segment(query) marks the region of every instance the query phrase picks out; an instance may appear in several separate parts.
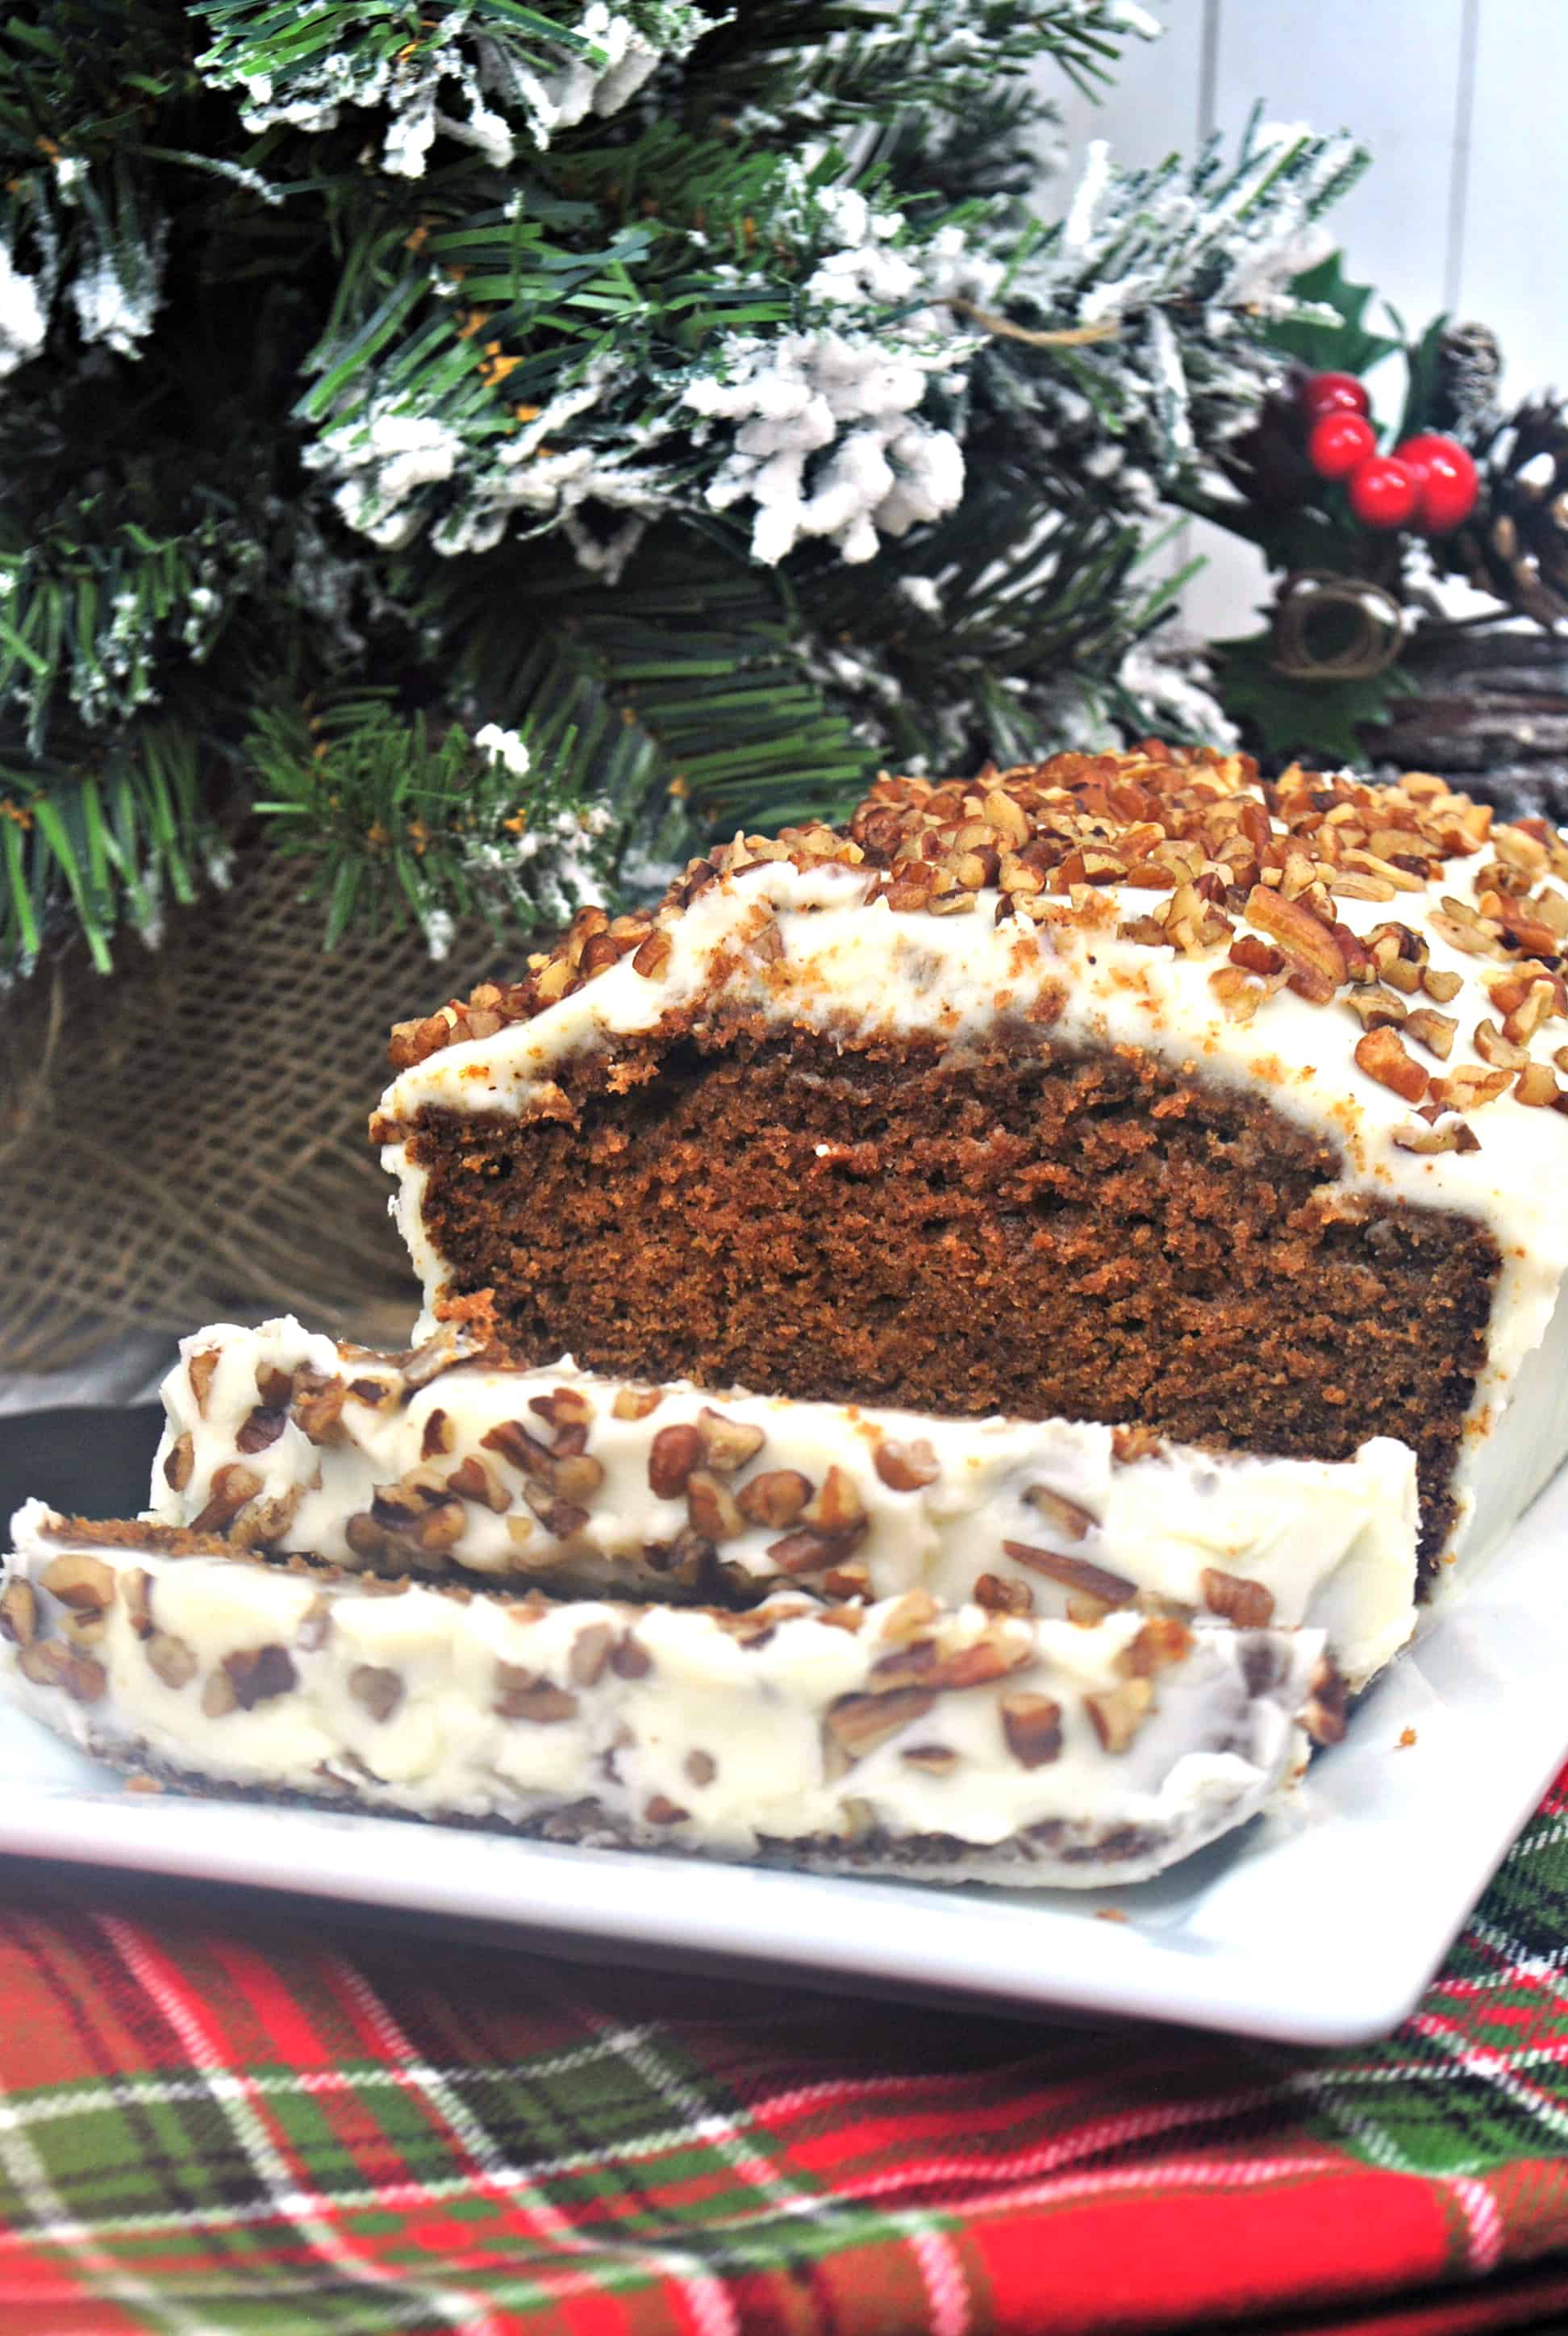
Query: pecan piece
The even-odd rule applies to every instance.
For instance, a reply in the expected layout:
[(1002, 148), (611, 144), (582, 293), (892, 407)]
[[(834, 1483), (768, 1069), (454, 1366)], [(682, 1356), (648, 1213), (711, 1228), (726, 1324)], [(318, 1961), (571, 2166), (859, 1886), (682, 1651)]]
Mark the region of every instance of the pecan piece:
[(0, 1596), (0, 1637), (23, 1649), (30, 1647), (36, 1640), (38, 1617), (36, 1594), (31, 1583), (19, 1578), (11, 1581)]
[(695, 1424), (684, 1423), (665, 1426), (655, 1435), (649, 1448), (648, 1473), (649, 1486), (657, 1497), (673, 1500), (684, 1495), (688, 1479), (700, 1464), (703, 1456), (702, 1438)]
[(156, 1631), (145, 1640), (144, 1652), (149, 1666), (162, 1683), (172, 1689), (182, 1689), (195, 1676), (199, 1667), (196, 1654), (187, 1641), (174, 1635)]
[(663, 1391), (658, 1388), (646, 1388), (627, 1387), (618, 1390), (611, 1403), (611, 1416), (619, 1420), (635, 1422), (651, 1415), (663, 1400)]
[(691, 1529), (709, 1542), (716, 1543), (739, 1536), (745, 1529), (745, 1521), (733, 1494), (719, 1477), (703, 1469), (692, 1472), (686, 1486), (688, 1514)]
[(84, 1706), (100, 1701), (107, 1689), (107, 1675), (102, 1666), (88, 1654), (75, 1651), (56, 1640), (39, 1640), (22, 1648), (17, 1659), (19, 1670), (31, 1683), (62, 1689), (72, 1699)]
[(805, 1508), (813, 1490), (809, 1479), (798, 1471), (783, 1469), (762, 1472), (740, 1488), (736, 1496), (741, 1514), (752, 1523), (776, 1530), (794, 1523)]
[(190, 1484), (194, 1466), (194, 1442), (192, 1434), (187, 1430), (176, 1438), (164, 1456), (162, 1465), (164, 1478), (170, 1488), (177, 1492), (183, 1492)]
[(1354, 1060), (1366, 1074), (1411, 1104), (1420, 1102), (1427, 1088), (1427, 1074), (1410, 1056), (1392, 1027), (1371, 1028), (1358, 1043), (1354, 1050)]
[(1154, 1691), (1146, 1676), (1127, 1678), (1112, 1689), (1085, 1695), (1084, 1704), (1104, 1750), (1117, 1755), (1128, 1749), (1154, 1705)]
[(446, 1489), (460, 1499), (479, 1503), (496, 1514), (505, 1514), (512, 1505), (512, 1494), (502, 1480), (494, 1465), (481, 1454), (470, 1453), (446, 1475)]
[(1046, 1523), (1075, 1542), (1081, 1542), (1098, 1527), (1099, 1520), (1089, 1510), (1045, 1484), (1033, 1484), (1025, 1491), (1024, 1497), (1041, 1515)]
[(1049, 1697), (1033, 1693), (1016, 1692), (1001, 1698), (999, 1708), (1005, 1739), (1013, 1757), (1027, 1770), (1053, 1762), (1059, 1757), (1062, 1742), (1061, 1705)]
[(113, 1602), (116, 1592), (113, 1569), (101, 1559), (85, 1552), (70, 1552), (52, 1559), (40, 1572), (39, 1585), (70, 1609), (102, 1613)]
[(200, 1533), (222, 1532), (262, 1489), (262, 1477), (238, 1463), (229, 1463), (214, 1470), (209, 1484), (208, 1503), (192, 1521), (191, 1530)]
[(313, 1445), (327, 1447), (343, 1442), (342, 1411), (347, 1390), (341, 1377), (324, 1376), (303, 1367), (296, 1372), (291, 1415), (296, 1425)]
[(1276, 1607), (1273, 1595), (1265, 1585), (1247, 1577), (1241, 1577), (1215, 1567), (1204, 1567), (1200, 1578), (1205, 1609), (1238, 1628), (1264, 1628), (1271, 1620)]
[(605, 1621), (583, 1625), (573, 1640), (568, 1664), (569, 1676), (575, 1686), (593, 1686), (601, 1676), (609, 1660), (615, 1639), (614, 1627)]
[(906, 1443), (885, 1436), (876, 1446), (872, 1461), (878, 1477), (888, 1488), (900, 1492), (915, 1492), (937, 1481), (941, 1472), (933, 1446), (926, 1438), (914, 1438)]
[(935, 1692), (923, 1688), (904, 1688), (882, 1694), (853, 1694), (839, 1698), (827, 1712), (825, 1723), (831, 1774), (842, 1775), (844, 1769), (880, 1747), (914, 1721), (927, 1716), (936, 1704)]
[(1281, 892), (1261, 884), (1251, 888), (1244, 910), (1247, 920), (1263, 931), (1281, 952), (1290, 967), (1289, 986), (1312, 1003), (1323, 1003), (1331, 998), (1346, 978), (1345, 962), (1335, 939), (1333, 927), (1299, 899), (1286, 900)]
[(1136, 1595), (1136, 1585), (1131, 1579), (1065, 1553), (1005, 1539), (1003, 1552), (1016, 1562), (1054, 1580), (1069, 1590), (1115, 1607), (1129, 1604)]
[(244, 1454), (251, 1455), (268, 1448), (280, 1437), (287, 1418), (287, 1411), (278, 1407), (258, 1406), (250, 1412), (236, 1432), (236, 1448)]
[(756, 1455), (766, 1440), (762, 1427), (734, 1421), (706, 1406), (699, 1415), (696, 1426), (707, 1468), (720, 1475), (733, 1474)]
[(644, 1820), (651, 1825), (670, 1825), (687, 1821), (690, 1812), (661, 1794), (656, 1794), (649, 1798), (644, 1809)]
[(286, 1647), (273, 1642), (258, 1648), (237, 1650), (223, 1659), (222, 1672), (228, 1680), (236, 1704), (244, 1711), (291, 1691), (297, 1683), (297, 1674)]
[(220, 1359), (219, 1352), (214, 1348), (193, 1354), (187, 1367), (187, 1375), (199, 1415), (206, 1417), (208, 1396)]
[(350, 1671), (346, 1684), (349, 1694), (378, 1722), (385, 1723), (394, 1716), (404, 1699), (405, 1689), (401, 1674), (388, 1668), (368, 1664), (358, 1664)]
[(832, 1533), (805, 1524), (766, 1546), (765, 1555), (780, 1572), (791, 1574), (812, 1572), (836, 1565), (852, 1552), (863, 1531), (863, 1525), (845, 1532)]
[(493, 1708), (497, 1717), (541, 1725), (560, 1724), (575, 1717), (579, 1708), (577, 1697), (514, 1665), (499, 1660), (496, 1664), (497, 1698)]

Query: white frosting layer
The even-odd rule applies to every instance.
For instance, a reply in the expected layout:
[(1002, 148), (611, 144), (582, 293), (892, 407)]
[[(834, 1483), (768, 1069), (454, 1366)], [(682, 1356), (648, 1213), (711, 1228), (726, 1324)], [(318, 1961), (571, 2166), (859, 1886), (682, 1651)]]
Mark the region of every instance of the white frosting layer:
[(1321, 1650), (1321, 1634), (1197, 1630), (1119, 1612), (1092, 1628), (938, 1610), (920, 1594), (860, 1610), (782, 1598), (745, 1617), (595, 1601), (517, 1603), (413, 1586), (392, 1594), (225, 1556), (173, 1557), (74, 1536), (36, 1502), (17, 1515), (6, 1596), (0, 1683), (48, 1725), (134, 1767), (158, 1763), (219, 1784), (351, 1798), (377, 1808), (537, 1825), (565, 1810), (588, 1835), (751, 1858), (778, 1844), (826, 1864), (894, 1861), (907, 1843), (914, 1870), (1022, 1883), (1135, 1881), (1243, 1822), (1299, 1774), (1306, 1747), (1298, 1725)]
[[(242, 1508), (207, 1523), (341, 1563), (462, 1570), (560, 1589), (666, 1597), (715, 1590), (716, 1567), (748, 1599), (791, 1580), (829, 1598), (855, 1587), (875, 1600), (920, 1587), (952, 1607), (972, 1599), (985, 1576), (1027, 1591), (1037, 1614), (1064, 1614), (1095, 1593), (1202, 1608), (1241, 1596), (1249, 1620), (1320, 1626), (1349, 1683), (1359, 1687), (1406, 1641), (1414, 1622), (1417, 1510), (1414, 1458), (1404, 1445), (1376, 1438), (1346, 1464), (1217, 1455), (1170, 1444), (1121, 1461), (1111, 1427), (1057, 1420), (950, 1420), (885, 1409), (700, 1391), (685, 1383), (645, 1390), (561, 1365), (531, 1370), (459, 1364), (425, 1377), (430, 1358), (414, 1357), (411, 1388), (399, 1359), (341, 1348), (287, 1317), (254, 1329), (219, 1325), (188, 1338), (162, 1391), (170, 1421), (154, 1466), (151, 1517), (175, 1526), (204, 1519), (220, 1471), (246, 1470), (253, 1488)], [(345, 1390), (326, 1426), (308, 1402), (258, 1410), (279, 1375), (303, 1388), (329, 1382)], [(701, 1562), (671, 1549), (683, 1534), (706, 1544)], [(766, 1519), (748, 1514), (770, 1486), (779, 1504)], [(562, 1465), (551, 1456), (561, 1426), (574, 1448)], [(374, 1548), (378, 1518), (389, 1533), (385, 1553)]]
[[(831, 1035), (933, 1034), (958, 1044), (1049, 1000), (1051, 1039), (1084, 1048), (1135, 1045), (1173, 1065), (1257, 1095), (1338, 1147), (1344, 1163), (1337, 1193), (1463, 1212), (1490, 1226), (1504, 1258), (1487, 1348), (1456, 1481), (1462, 1525), (1454, 1548), (1476, 1558), (1495, 1546), (1527, 1497), (1528, 1474), (1488, 1465), (1487, 1445), (1511, 1410), (1510, 1436), (1549, 1473), (1568, 1449), (1556, 1371), (1525, 1371), (1548, 1333), (1568, 1259), (1568, 1212), (1561, 1195), (1568, 1162), (1568, 1119), (1505, 1095), (1470, 1114), (1479, 1150), (1421, 1155), (1394, 1144), (1394, 1130), (1419, 1126), (1407, 1105), (1354, 1062), (1360, 1026), (1342, 1001), (1319, 1006), (1281, 988), (1247, 1024), (1227, 1016), (1208, 978), (1226, 957), (1225, 945), (1190, 957), (1116, 938), (1115, 917), (1152, 912), (1160, 893), (1113, 893), (1104, 926), (1088, 923), (1065, 901), (1040, 924), (994, 923), (998, 893), (978, 891), (971, 912), (940, 917), (864, 904), (871, 870), (765, 860), (714, 882), (667, 928), (671, 954), (661, 978), (645, 978), (627, 957), (531, 1019), (437, 1051), (394, 1080), (380, 1106), (388, 1121), (406, 1126), (423, 1107), (531, 1114), (560, 1101), (555, 1086), (575, 1059), (657, 1029), (666, 1016), (696, 1014), (696, 1030), (735, 1014)], [(1463, 987), (1443, 1008), (1466, 1035), (1495, 1012), (1485, 984), (1506, 968), (1456, 949), (1426, 921), (1426, 892), (1385, 901), (1335, 899), (1338, 918), (1359, 934), (1399, 918), (1418, 922), (1435, 969), (1458, 977)], [(424, 1287), (426, 1327), (445, 1286), (443, 1263), (422, 1222), (423, 1176), (394, 1141), (382, 1153), (401, 1183), (395, 1212)], [(1471, 905), (1483, 854), (1446, 862), (1441, 891)], [(1553, 1019), (1524, 1043), (1533, 1060), (1549, 1062), (1568, 1031)], [(769, 935), (765, 950), (747, 946), (761, 929)]]

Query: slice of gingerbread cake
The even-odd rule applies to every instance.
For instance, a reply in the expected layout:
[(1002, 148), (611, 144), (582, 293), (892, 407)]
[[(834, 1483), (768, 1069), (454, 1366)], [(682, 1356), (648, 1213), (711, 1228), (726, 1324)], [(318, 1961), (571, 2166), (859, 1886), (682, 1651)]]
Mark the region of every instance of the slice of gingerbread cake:
[(1124, 756), (1070, 756), (964, 783), (882, 779), (842, 833), (819, 827), (736, 842), (691, 866), (655, 912), (612, 920), (592, 909), (514, 986), (489, 985), (394, 1036), (394, 1076), (372, 1127), (398, 1181), (397, 1214), (425, 1289), (426, 1325), (471, 1323), (524, 1367), (572, 1356), (590, 1373), (957, 1420), (1066, 1418), (1147, 1430), (1177, 1444), (1342, 1464), (1375, 1437), (1408, 1445), (1419, 1469), (1423, 1568), (1485, 1552), (1568, 1450), (1568, 1317), (1558, 1302), (1567, 1256), (1568, 846), (1541, 822), (1507, 826), (1429, 775), (1384, 786), (1297, 770), (1263, 784), (1246, 757), (1150, 747)]
[(0, 1686), (43, 1723), (119, 1768), (202, 1790), (248, 1792), (504, 1827), (550, 1838), (939, 1880), (1091, 1885), (1139, 1880), (1238, 1826), (1290, 1791), (1305, 1762), (1309, 1737), (1340, 1733), (1342, 1693), (1322, 1658), (1322, 1636), (1115, 1611), (1092, 1625), (943, 1607), (924, 1592), (835, 1607), (794, 1591), (747, 1611), (487, 1593), (352, 1572), (300, 1558), (271, 1562), (223, 1540), (140, 1521), (96, 1523), (62, 1518), (33, 1502), (16, 1516), (0, 1602)]
[(1417, 1496), (1411, 1452), (1388, 1439), (1373, 1439), (1346, 1462), (1262, 1457), (1172, 1445), (1144, 1430), (1051, 1419), (931, 1419), (885, 1408), (598, 1377), (565, 1360), (535, 1368), (498, 1361), (460, 1330), (397, 1356), (342, 1345), (285, 1317), (255, 1329), (217, 1325), (190, 1336), (162, 1390), (169, 1423), (153, 1467), (151, 1519), (265, 1554), (307, 1553), (347, 1570), (467, 1582), (487, 1588), (747, 1608), (788, 1589), (836, 1603), (881, 1601), (918, 1591), (950, 1606), (1091, 1623), (1115, 1611), (1322, 1630), (1346, 1684), (1357, 1689), (1405, 1642), (1415, 1622)]

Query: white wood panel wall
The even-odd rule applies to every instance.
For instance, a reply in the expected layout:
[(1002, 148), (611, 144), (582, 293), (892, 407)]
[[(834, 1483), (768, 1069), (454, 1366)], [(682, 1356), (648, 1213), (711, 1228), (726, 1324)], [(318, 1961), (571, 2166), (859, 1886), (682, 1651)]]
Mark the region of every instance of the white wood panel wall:
[[(1568, 388), (1568, 0), (1152, 0), (1167, 31), (1156, 44), (1131, 44), (1116, 86), (1098, 107), (1048, 82), (1065, 116), (1068, 179), (1088, 137), (1108, 137), (1117, 158), (1135, 166), (1193, 147), (1213, 129), (1233, 139), (1260, 98), (1271, 117), (1354, 131), (1374, 157), (1364, 180), (1325, 221), (1344, 248), (1349, 274), (1375, 285), (1416, 330), (1439, 310), (1487, 322), (1504, 342), (1507, 388), (1517, 394), (1554, 381)], [(1211, 562), (1185, 596), (1188, 622), (1206, 637), (1247, 628), (1266, 594), (1262, 568), (1251, 550), (1207, 527), (1191, 528), (1187, 548)], [(1398, 383), (1389, 380), (1378, 404), (1394, 402)]]

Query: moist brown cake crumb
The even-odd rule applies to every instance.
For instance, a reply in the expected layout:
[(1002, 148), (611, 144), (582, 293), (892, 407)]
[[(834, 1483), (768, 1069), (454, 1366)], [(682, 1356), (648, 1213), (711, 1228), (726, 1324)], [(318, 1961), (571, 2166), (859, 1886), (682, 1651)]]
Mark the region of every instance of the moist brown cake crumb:
[(887, 1403), (950, 1416), (1070, 1416), (1146, 1427), (1180, 1441), (1301, 1457), (1347, 1458), (1372, 1435), (1398, 1436), (1417, 1451), (1423, 1501), (1422, 1561), (1430, 1569), (1453, 1522), (1448, 1482), (1483, 1347), (1499, 1255), (1488, 1231), (1458, 1213), (1344, 1198), (1336, 1151), (1256, 1096), (1208, 1085), (1133, 1048), (1079, 1053), (1018, 1022), (972, 1048), (853, 1046), (803, 1033), (669, 1045), (655, 1079), (611, 1093), (602, 1061), (572, 1066), (572, 1123), (423, 1112), (410, 1137), (410, 1156), (427, 1172), (424, 1224), (444, 1260), (457, 1312), (484, 1299), (494, 1333), (519, 1361), (547, 1363), (567, 1349), (595, 1371), (843, 1402)]

